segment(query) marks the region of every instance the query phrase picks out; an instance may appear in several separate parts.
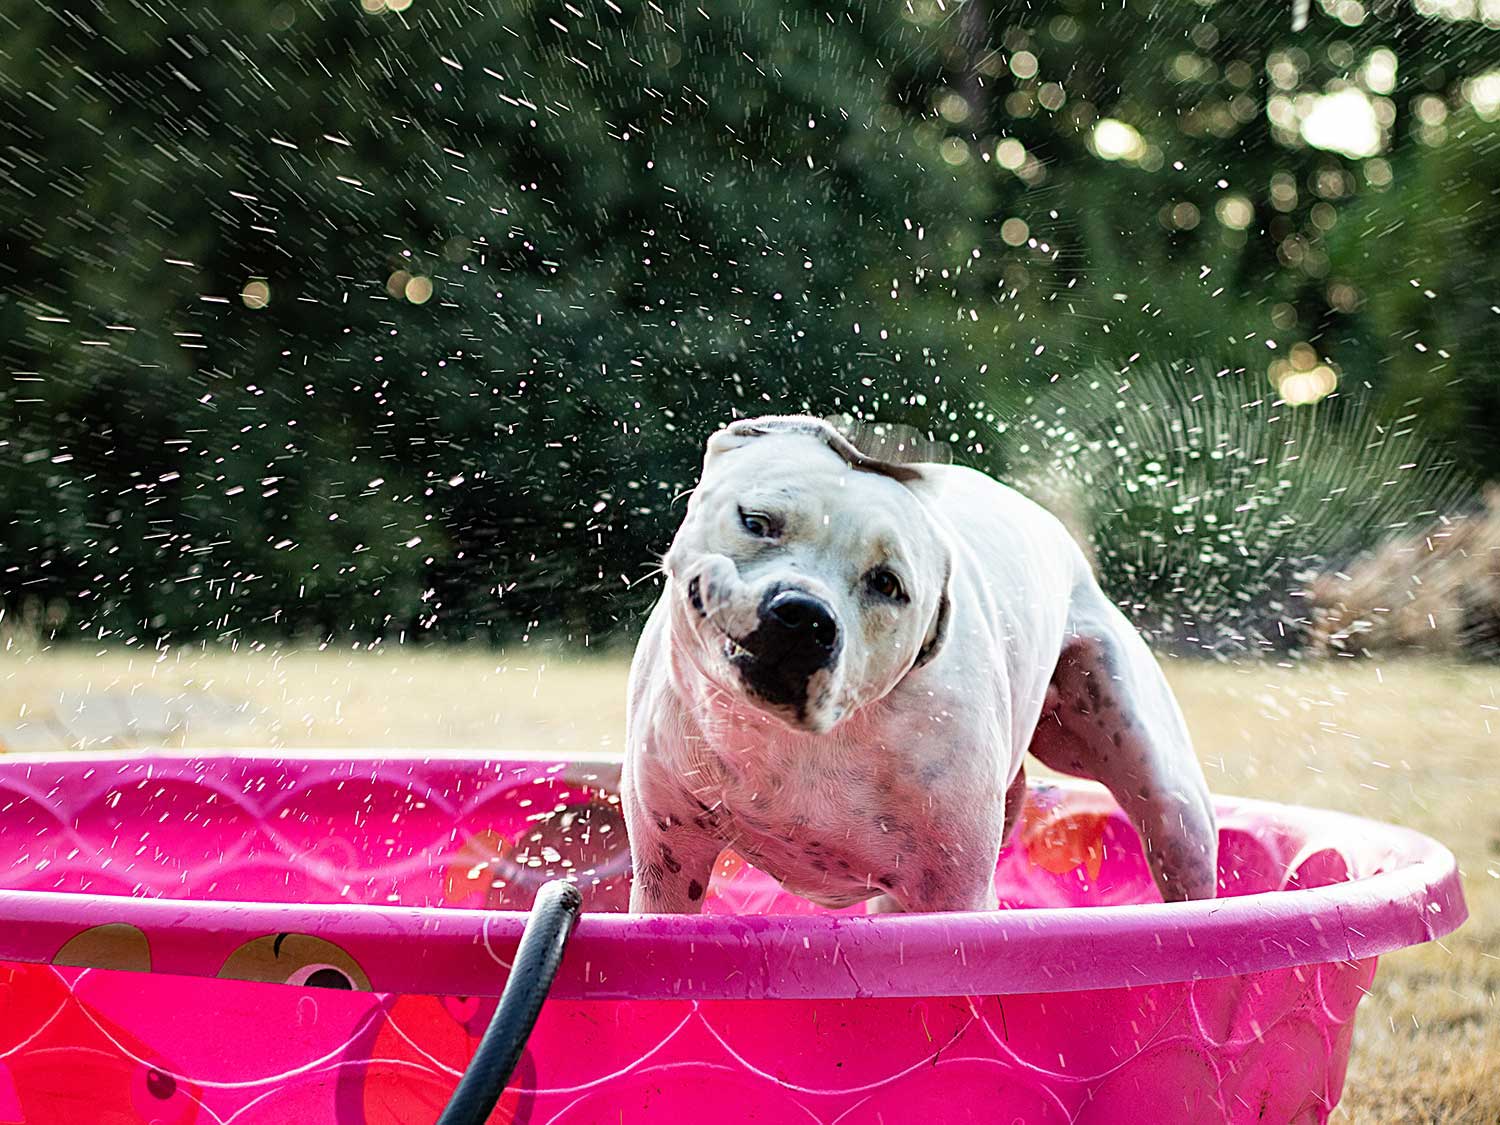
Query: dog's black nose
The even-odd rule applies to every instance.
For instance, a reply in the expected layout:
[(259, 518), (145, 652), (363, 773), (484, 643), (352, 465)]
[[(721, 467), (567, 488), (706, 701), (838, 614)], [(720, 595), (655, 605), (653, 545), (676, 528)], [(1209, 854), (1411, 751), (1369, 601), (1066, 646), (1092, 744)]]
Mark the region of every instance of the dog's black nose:
[(800, 719), (807, 707), (809, 683), (814, 673), (836, 663), (841, 644), (838, 623), (831, 606), (817, 597), (796, 589), (782, 589), (771, 594), (761, 604), (758, 627), (739, 642), (739, 653), (732, 661), (741, 673), (750, 692), (774, 705), (794, 707)]
[(788, 648), (805, 646), (823, 653), (831, 653), (837, 645), (838, 629), (836, 620), (830, 607), (818, 598), (800, 591), (788, 590), (776, 594), (766, 605), (763, 614), (763, 631), (782, 635), (782, 642)]

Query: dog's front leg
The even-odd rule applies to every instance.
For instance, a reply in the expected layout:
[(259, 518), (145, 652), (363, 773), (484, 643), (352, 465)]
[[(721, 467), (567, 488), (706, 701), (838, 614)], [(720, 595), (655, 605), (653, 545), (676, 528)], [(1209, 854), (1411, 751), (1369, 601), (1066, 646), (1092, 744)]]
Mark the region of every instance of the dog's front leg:
[(629, 829), (633, 867), (630, 907), (632, 913), (663, 914), (692, 914), (700, 912), (713, 868), (722, 849), (722, 842), (692, 824), (680, 822), (673, 816), (658, 816), (641, 809), (640, 815), (631, 817)]
[(724, 844), (712, 831), (717, 822), (701, 812), (695, 817), (689, 810), (696, 803), (671, 780), (675, 773), (660, 766), (660, 746), (654, 754), (645, 741), (629, 750), (622, 777), (622, 804), (629, 841), (633, 873), (630, 898), (631, 913), (684, 914), (700, 912), (711, 873)]
[(701, 743), (701, 735), (675, 693), (666, 656), (669, 602), (664, 597), (650, 618), (632, 661), (627, 708), (627, 747), (621, 782), (621, 796), (632, 860), (631, 913), (700, 913), (713, 867), (724, 844), (714, 832), (718, 822), (693, 797), (683, 778), (695, 776), (694, 760), (685, 747), (690, 736)]

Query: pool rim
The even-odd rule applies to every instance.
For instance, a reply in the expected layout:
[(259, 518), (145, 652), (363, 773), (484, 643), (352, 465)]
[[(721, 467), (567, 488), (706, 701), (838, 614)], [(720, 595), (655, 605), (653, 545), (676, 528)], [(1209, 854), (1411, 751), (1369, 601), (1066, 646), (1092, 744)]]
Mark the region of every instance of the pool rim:
[[(555, 999), (657, 999), (740, 1000), (1029, 994), (1159, 984), (1369, 958), (1450, 934), (1468, 917), (1456, 861), (1447, 847), (1416, 831), (1343, 813), (1244, 798), (1214, 797), (1220, 812), (1275, 815), (1281, 822), (1372, 834), (1402, 854), (1402, 866), (1350, 882), (1187, 903), (1016, 909), (982, 913), (862, 916), (643, 916), (589, 913), (579, 923), (552, 994)], [(526, 914), (453, 908), (148, 898), (67, 892), (0, 890), (0, 961), (45, 961), (37, 949), (58, 949), (81, 928), (122, 921), (149, 931), (170, 930), (174, 946), (205, 938), (216, 944), (281, 932), (309, 933), (362, 949), (364, 959), (403, 966), (400, 982), (370, 973), (374, 991), (446, 995), (498, 995)], [(348, 767), (357, 763), (557, 763), (614, 770), (618, 758), (473, 750), (152, 750), (130, 754), (112, 750), (0, 755), (0, 778), (12, 767), (86, 761), (136, 767), (160, 762), (293, 761)], [(1051, 788), (1095, 794), (1092, 783), (1063, 782)]]

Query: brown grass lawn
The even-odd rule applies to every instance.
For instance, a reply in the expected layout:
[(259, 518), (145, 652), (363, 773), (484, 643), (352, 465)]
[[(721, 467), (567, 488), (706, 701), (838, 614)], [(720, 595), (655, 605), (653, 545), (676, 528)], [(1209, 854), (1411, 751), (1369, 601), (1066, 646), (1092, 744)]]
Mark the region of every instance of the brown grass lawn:
[[(1360, 1012), (1353, 1064), (1338, 1119), (1374, 1123), (1436, 1122), (1496, 1125), (1500, 1117), (1500, 669), (1419, 663), (1338, 662), (1307, 667), (1175, 665), (1171, 673), (1215, 790), (1330, 807), (1407, 825), (1443, 840), (1460, 858), (1472, 920), (1449, 939), (1387, 957)], [(114, 716), (187, 710), (166, 740), (188, 746), (490, 747), (541, 752), (617, 753), (622, 745), (624, 660), (616, 655), (585, 659), (541, 646), (521, 651), (257, 652), (88, 653), (75, 648), (58, 655), (0, 645), (0, 743), (16, 748), (53, 744), (98, 745)]]

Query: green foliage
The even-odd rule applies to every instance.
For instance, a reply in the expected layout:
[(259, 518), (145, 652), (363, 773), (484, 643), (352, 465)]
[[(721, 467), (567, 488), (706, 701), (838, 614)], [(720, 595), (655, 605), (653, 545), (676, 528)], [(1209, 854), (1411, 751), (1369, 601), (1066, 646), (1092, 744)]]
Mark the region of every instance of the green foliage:
[[(134, 638), (263, 634), (500, 636), (537, 627), (590, 635), (611, 629), (652, 595), (646, 577), (709, 430), (732, 414), (797, 408), (878, 416), (927, 428), (985, 467), (1005, 468), (1038, 389), (1062, 373), (1204, 354), (1268, 392), (1267, 359), (1303, 342), (1388, 417), (1420, 410), (1473, 451), (1494, 449), (1494, 246), (1500, 132), (1466, 103), (1465, 80), (1495, 63), (1493, 30), (1399, 10), (1347, 28), (1319, 9), (1308, 33), (1294, 37), (1280, 8), (1221, 4), (778, 3), (505, 2), (289, 0), (270, 4), (20, 9), (0, 14), (0, 545), (0, 606), (42, 601), (67, 634)], [(1266, 117), (1271, 100), (1363, 83), (1377, 47), (1400, 57), (1390, 108), (1391, 152), (1367, 161), (1313, 149)], [(1139, 149), (1102, 159), (1101, 118), (1136, 129)], [(1411, 107), (1425, 97), (1452, 109), (1440, 139)]]

